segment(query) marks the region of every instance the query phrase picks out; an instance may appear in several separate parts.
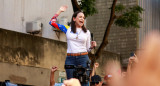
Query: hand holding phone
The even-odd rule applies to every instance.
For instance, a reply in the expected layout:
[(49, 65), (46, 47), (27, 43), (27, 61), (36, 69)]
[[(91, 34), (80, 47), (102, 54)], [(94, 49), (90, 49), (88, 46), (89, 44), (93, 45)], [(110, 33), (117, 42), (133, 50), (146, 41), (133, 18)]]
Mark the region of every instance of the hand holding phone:
[(136, 55), (134, 54), (136, 53), (131, 53), (130, 55), (129, 62), (131, 63), (135, 63), (136, 62), (137, 64), (138, 60), (138, 59)]
[(130, 53), (130, 57), (134, 57), (136, 55), (133, 53), (134, 52)]

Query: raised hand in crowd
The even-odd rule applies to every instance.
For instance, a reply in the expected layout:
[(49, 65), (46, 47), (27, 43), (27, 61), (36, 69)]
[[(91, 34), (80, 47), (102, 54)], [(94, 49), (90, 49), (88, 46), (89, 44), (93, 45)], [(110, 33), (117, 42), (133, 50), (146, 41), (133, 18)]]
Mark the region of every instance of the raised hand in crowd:
[(55, 83), (54, 76), (55, 71), (59, 68), (55, 67), (54, 65), (51, 69), (50, 82), (50, 86), (54, 86)]

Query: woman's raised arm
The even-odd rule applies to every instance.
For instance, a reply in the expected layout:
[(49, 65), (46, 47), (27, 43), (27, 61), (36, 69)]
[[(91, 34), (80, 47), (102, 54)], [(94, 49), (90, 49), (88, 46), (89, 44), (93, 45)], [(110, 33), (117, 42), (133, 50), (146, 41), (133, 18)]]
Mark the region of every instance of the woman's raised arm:
[(62, 12), (67, 11), (65, 10), (69, 7), (65, 6), (61, 6), (60, 8), (52, 18), (49, 23), (49, 24), (57, 29), (59, 29), (65, 33), (67, 32), (68, 26), (64, 25), (66, 26), (56, 23), (57, 19), (57, 18), (61, 13)]

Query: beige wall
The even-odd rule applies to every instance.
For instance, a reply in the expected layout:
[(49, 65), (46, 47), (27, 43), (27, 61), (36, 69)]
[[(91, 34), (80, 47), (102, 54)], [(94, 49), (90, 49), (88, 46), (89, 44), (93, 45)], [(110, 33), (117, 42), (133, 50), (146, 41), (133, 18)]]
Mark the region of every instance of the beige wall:
[(62, 32), (59, 39), (58, 39), (55, 32), (51, 30), (53, 29), (49, 24), (49, 22), (50, 20), (59, 8), (60, 6), (64, 5), (68, 5), (68, 7), (67, 11), (61, 14), (58, 18), (58, 20), (62, 18), (62, 17), (66, 17), (69, 22), (73, 13), (72, 5), (70, 0), (0, 0), (0, 28), (2, 28), (10, 30), (19, 32), (26, 33), (26, 23), (29, 22), (34, 22), (38, 20), (38, 21), (42, 22), (43, 26), (42, 29), (42, 33), (41, 31), (40, 36), (47, 38), (59, 40), (64, 41), (66, 41), (65, 36)]

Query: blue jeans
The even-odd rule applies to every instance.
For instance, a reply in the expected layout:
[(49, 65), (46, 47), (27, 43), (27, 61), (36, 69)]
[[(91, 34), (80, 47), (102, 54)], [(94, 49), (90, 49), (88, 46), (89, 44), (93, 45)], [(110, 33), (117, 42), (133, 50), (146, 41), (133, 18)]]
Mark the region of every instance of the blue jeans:
[[(88, 56), (89, 55), (82, 55), (80, 56), (67, 56), (65, 61), (65, 65), (73, 65), (77, 67), (79, 65), (80, 65), (85, 68), (89, 68), (89, 66), (87, 64), (88, 61), (90, 65), (90, 60)], [(66, 70), (67, 78), (68, 79), (73, 78), (73, 73), (75, 69), (64, 69)], [(89, 86), (89, 84), (87, 83), (84, 83), (80, 85), (84, 86)], [(89, 70), (87, 73), (88, 77), (89, 75)]]

